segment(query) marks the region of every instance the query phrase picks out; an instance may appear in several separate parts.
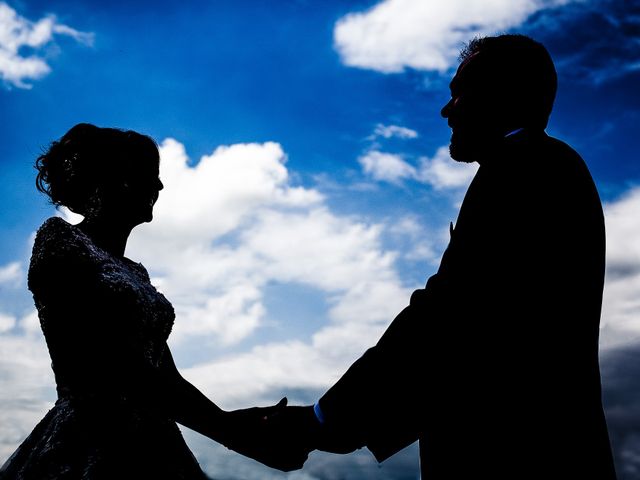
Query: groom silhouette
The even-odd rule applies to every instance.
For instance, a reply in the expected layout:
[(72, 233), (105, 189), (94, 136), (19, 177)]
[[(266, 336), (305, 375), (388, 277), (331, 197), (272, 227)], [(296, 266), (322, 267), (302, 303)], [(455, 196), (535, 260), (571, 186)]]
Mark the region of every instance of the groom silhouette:
[(598, 338), (605, 263), (605, 235), (602, 209), (597, 190), (583, 160), (570, 146), (544, 133), (555, 96), (557, 79), (554, 65), (545, 47), (524, 35), (503, 35), (472, 40), (461, 54), (462, 61), (450, 85), (451, 99), (441, 111), (452, 130), (450, 156), (460, 162), (478, 162), (480, 166), (467, 192), (437, 273), (428, 280), (425, 288), (414, 292), (407, 307), (398, 315), (376, 345), (365, 352), (314, 406), (290, 407), (270, 420), (285, 434), (299, 437), (299, 450), (319, 449), (342, 454), (366, 446), (380, 462), (419, 439), (422, 477), (426, 480), (486, 478), (493, 479), (616, 479), (602, 405), (598, 352)]

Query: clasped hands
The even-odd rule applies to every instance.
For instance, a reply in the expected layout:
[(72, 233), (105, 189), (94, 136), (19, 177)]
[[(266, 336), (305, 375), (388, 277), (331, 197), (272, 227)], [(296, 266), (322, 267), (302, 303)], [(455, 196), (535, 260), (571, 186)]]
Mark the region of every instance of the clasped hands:
[(287, 406), (287, 399), (283, 398), (278, 404), (267, 407), (256, 407), (226, 412), (223, 430), (226, 434), (218, 440), (228, 448), (271, 467), (284, 471), (290, 471), (302, 468), (310, 452), (316, 449), (338, 453), (347, 453), (353, 449), (328, 440), (326, 431), (316, 417), (313, 406)]

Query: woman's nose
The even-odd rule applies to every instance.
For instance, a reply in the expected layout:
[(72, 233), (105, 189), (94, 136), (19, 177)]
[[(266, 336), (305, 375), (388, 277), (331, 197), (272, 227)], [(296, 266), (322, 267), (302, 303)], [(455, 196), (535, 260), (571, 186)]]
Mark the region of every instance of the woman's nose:
[(157, 183), (157, 187), (158, 191), (159, 191), (163, 190), (164, 186), (161, 180), (158, 177)]

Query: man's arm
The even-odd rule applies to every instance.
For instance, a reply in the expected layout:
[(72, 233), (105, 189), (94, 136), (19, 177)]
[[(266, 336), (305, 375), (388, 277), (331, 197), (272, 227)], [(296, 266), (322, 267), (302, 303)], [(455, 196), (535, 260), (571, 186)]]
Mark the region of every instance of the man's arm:
[(378, 461), (382, 461), (417, 440), (420, 433), (421, 420), (427, 403), (423, 395), (425, 383), (430, 374), (422, 370), (429, 364), (428, 356), (433, 347), (429, 345), (429, 336), (435, 335), (433, 323), (439, 321), (434, 296), (438, 281), (437, 275), (429, 280), (427, 288), (415, 291), (409, 304), (394, 320), (376, 345), (365, 352), (325, 394), (317, 403), (323, 417), (317, 449), (339, 453), (345, 453), (365, 446), (370, 449)]
[(343, 454), (366, 446), (380, 462), (417, 440), (421, 431), (422, 419), (429, 403), (423, 396), (424, 390), (435, 392), (436, 388), (429, 389), (429, 384), (434, 382), (433, 377), (438, 375), (436, 368), (425, 370), (431, 356), (437, 356), (437, 345), (440, 340), (437, 325), (443, 321), (443, 316), (438, 313), (443, 295), (441, 291), (445, 282), (437, 273), (428, 280), (426, 288), (414, 291), (409, 305), (396, 317), (375, 346), (366, 351), (322, 397), (316, 405), (288, 407), (269, 418), (269, 427), (281, 436), (297, 439), (297, 446), (290, 452), (296, 456), (300, 450), (309, 452), (314, 449)]

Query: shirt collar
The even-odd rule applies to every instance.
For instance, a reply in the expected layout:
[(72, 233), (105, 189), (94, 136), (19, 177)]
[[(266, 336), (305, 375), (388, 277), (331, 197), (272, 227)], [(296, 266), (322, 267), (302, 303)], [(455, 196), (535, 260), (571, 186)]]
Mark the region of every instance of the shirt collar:
[(504, 138), (507, 138), (520, 132), (525, 129), (522, 127), (511, 131), (504, 136)]

